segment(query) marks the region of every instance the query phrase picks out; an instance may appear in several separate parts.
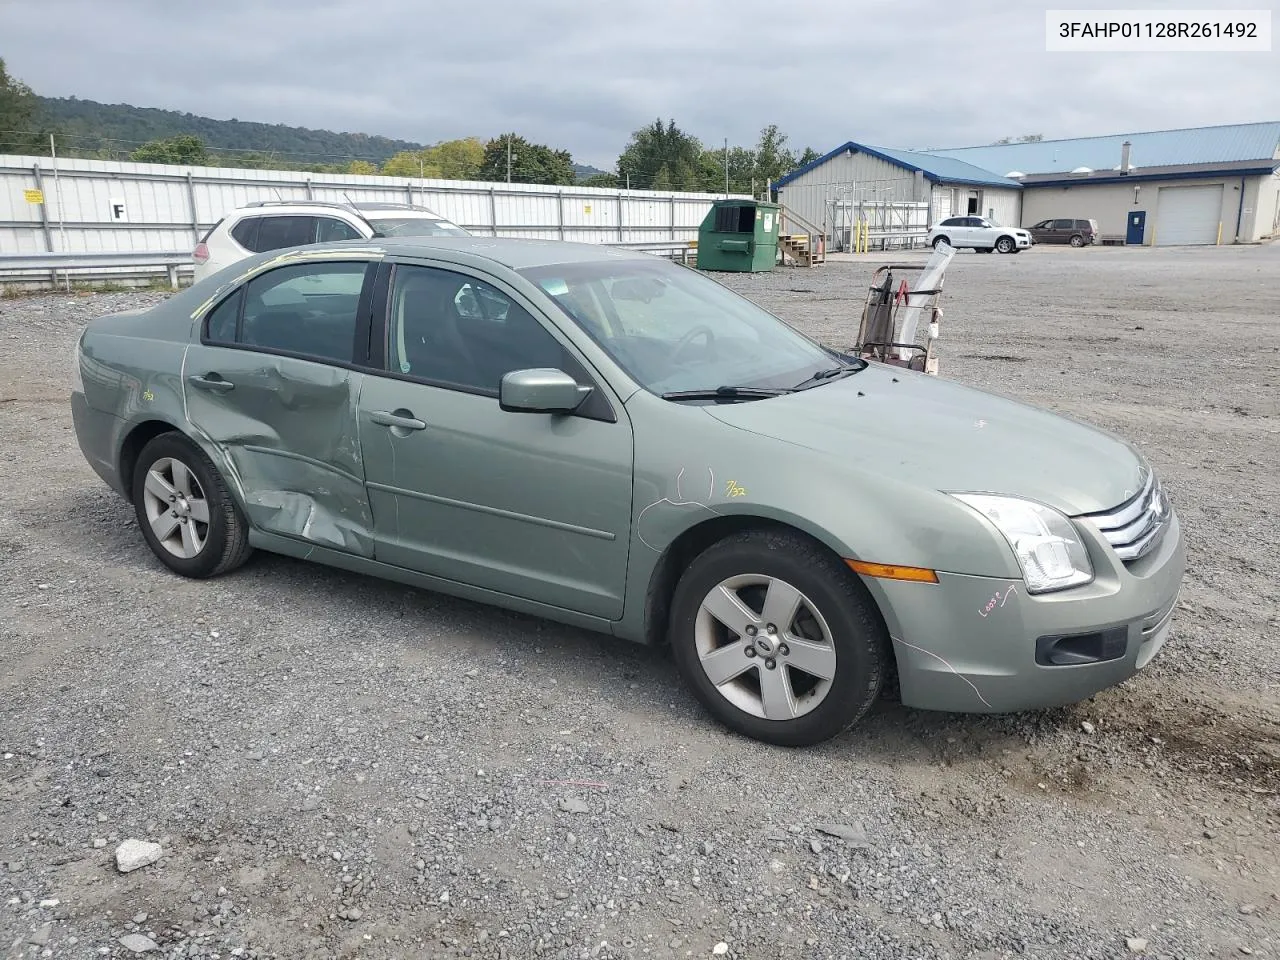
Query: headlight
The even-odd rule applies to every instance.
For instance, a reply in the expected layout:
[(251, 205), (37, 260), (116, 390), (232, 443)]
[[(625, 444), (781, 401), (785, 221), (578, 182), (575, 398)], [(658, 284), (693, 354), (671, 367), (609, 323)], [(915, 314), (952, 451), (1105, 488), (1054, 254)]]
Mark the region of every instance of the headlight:
[(1019, 498), (973, 494), (953, 494), (960, 500), (980, 513), (999, 530), (1011, 546), (1020, 566), (1028, 592), (1035, 593), (1054, 591), (1090, 582), (1094, 575), (1087, 552), (1074, 526), (1063, 514), (1046, 506)]

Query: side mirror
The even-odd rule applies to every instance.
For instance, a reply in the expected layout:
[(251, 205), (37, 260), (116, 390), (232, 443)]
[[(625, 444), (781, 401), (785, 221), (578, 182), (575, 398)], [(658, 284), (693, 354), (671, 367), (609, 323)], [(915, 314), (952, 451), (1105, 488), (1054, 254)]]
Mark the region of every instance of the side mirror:
[(515, 370), (504, 375), (501, 381), (499, 395), (500, 408), (507, 412), (550, 413), (568, 413), (577, 409), (591, 392), (592, 388), (578, 384), (574, 378), (559, 369), (549, 368)]

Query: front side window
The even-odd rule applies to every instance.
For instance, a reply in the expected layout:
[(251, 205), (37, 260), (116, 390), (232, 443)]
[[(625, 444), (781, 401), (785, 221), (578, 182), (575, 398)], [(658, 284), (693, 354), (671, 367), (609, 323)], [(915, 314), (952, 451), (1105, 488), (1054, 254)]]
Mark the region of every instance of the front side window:
[(424, 237), (447, 236), (469, 236), (467, 231), (447, 220), (421, 216), (379, 217), (371, 217), (367, 219), (380, 237)]
[(353, 227), (345, 221), (332, 217), (315, 217), (316, 227), (316, 241), (320, 243), (362, 239), (362, 235)]
[(776, 317), (703, 274), (655, 258), (566, 264), (526, 269), (519, 271), (550, 296), (570, 319), (592, 337), (633, 379), (655, 394), (688, 390), (711, 390), (724, 386), (788, 389), (839, 362), (835, 355)]
[(475, 278), (441, 269), (397, 264), (390, 297), (387, 354), (391, 371), (427, 381), (497, 395), (502, 376), (511, 371), (533, 368), (557, 368), (580, 378), (583, 374), (564, 348), (529, 312), (493, 286)]
[(367, 271), (365, 262), (303, 263), (274, 269), (256, 277), (219, 304), (206, 318), (205, 341), (213, 343), (242, 346), (347, 364), (352, 362), (359, 305)]

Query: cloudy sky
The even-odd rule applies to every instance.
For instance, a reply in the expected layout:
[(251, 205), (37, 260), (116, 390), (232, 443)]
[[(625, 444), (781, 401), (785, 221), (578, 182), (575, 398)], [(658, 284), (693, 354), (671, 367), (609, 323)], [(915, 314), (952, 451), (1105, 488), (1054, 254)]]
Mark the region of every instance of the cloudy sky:
[[(1045, 9), (1100, 9), (1122, 5), (1076, 0), (812, 0), (798, 3), (758, 0), (472, 0), (212, 0), (178, 4), (167, 0), (0, 0), (0, 52), (10, 71), (43, 94), (160, 107), (211, 116), (381, 134), (423, 142), (473, 135), (487, 138), (507, 130), (571, 151), (577, 161), (611, 169), (631, 131), (658, 117), (670, 118), (708, 145), (752, 143), (763, 125), (776, 122), (796, 147), (831, 148), (847, 140), (904, 148), (982, 144), (1004, 136), (1038, 133), (1051, 138), (1280, 118), (1280, 53), (1046, 53)], [(1272, 8), (1278, 0), (1191, 0), (1187, 8)], [(1128, 8), (1169, 9), (1177, 4), (1127, 0)]]

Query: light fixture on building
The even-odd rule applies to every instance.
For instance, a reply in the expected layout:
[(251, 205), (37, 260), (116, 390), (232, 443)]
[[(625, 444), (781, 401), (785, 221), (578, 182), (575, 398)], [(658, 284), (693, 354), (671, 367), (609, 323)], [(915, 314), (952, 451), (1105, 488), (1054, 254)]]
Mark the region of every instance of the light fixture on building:
[(1139, 205), (1139, 193), (1141, 188), (1140, 185), (1134, 185), (1134, 205)]

